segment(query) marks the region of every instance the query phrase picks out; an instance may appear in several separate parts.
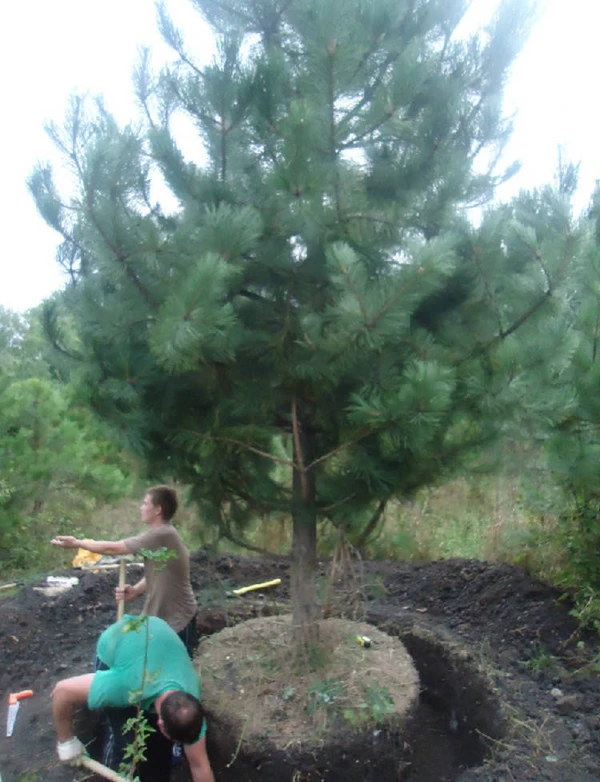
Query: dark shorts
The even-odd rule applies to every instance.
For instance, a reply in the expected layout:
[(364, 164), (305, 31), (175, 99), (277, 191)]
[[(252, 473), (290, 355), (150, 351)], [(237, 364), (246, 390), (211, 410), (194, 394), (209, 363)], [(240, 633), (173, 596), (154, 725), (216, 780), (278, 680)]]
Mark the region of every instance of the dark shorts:
[(185, 627), (178, 634), (178, 635), (185, 645), (191, 659), (192, 658), (199, 641), (199, 635), (197, 625), (197, 619), (196, 614)]
[[(145, 759), (137, 766), (136, 774), (141, 782), (166, 782), (170, 776), (173, 759), (173, 743), (158, 730), (158, 719), (155, 713), (144, 712), (143, 715), (155, 730), (146, 738)], [(135, 730), (124, 732), (124, 727), (128, 719), (137, 717), (137, 710), (134, 706), (126, 709), (113, 709), (109, 708), (104, 710), (105, 722), (105, 735), (101, 762), (108, 767), (118, 772), (121, 763), (126, 762), (129, 766), (131, 762), (124, 757), (126, 748), (133, 743)]]

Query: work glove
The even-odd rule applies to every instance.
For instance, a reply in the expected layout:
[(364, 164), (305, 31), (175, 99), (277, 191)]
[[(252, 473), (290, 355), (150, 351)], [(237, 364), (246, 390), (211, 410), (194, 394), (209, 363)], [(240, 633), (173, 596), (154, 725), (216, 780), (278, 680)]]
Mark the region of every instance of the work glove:
[(81, 741), (76, 736), (66, 741), (57, 743), (57, 751), (60, 760), (64, 762), (72, 760), (80, 755), (84, 752), (85, 748)]

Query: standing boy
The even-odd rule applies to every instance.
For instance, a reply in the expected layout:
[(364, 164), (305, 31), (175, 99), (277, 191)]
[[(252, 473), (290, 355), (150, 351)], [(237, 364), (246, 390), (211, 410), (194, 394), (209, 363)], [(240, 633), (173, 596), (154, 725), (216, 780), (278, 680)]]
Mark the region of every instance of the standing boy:
[(116, 599), (129, 601), (142, 594), (147, 594), (142, 614), (160, 617), (179, 635), (191, 656), (197, 641), (196, 620), (197, 605), (190, 583), (189, 551), (171, 521), (177, 510), (178, 502), (176, 492), (168, 486), (156, 486), (147, 490), (140, 508), (141, 518), (147, 529), (139, 535), (118, 541), (94, 541), (78, 539), (72, 536), (56, 536), (50, 543), (65, 548), (82, 548), (94, 553), (113, 556), (127, 554), (134, 554), (166, 549), (168, 558), (164, 561), (156, 561), (144, 556), (144, 575), (134, 586), (127, 584), (122, 589), (116, 588)]

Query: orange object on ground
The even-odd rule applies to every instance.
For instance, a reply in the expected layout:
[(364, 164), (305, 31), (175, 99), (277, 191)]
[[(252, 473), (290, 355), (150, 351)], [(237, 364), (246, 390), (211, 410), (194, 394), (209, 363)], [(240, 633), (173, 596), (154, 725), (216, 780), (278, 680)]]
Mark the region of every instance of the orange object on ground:
[(72, 562), (72, 567), (91, 567), (102, 558), (102, 554), (93, 553), (87, 550), (78, 547), (77, 553)]

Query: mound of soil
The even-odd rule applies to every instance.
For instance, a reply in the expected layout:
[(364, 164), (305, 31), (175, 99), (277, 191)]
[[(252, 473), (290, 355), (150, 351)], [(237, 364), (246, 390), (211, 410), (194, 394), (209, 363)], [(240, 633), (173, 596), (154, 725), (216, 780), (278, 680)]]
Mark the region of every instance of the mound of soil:
[[(398, 765), (395, 782), (461, 782), (548, 781), (591, 782), (600, 778), (600, 682), (590, 666), (598, 647), (598, 638), (579, 636), (567, 602), (557, 590), (535, 581), (514, 567), (471, 561), (448, 560), (425, 564), (399, 563), (365, 563), (363, 576), (368, 597), (363, 618), (388, 633), (398, 635), (415, 660), (421, 682), (421, 708), (429, 727), (411, 748), (411, 761)], [(5, 726), (8, 692), (32, 688), (36, 694), (21, 704), (13, 736), (7, 739), (0, 730), (0, 775), (3, 782), (69, 782), (84, 775), (57, 762), (50, 699), (51, 688), (59, 678), (90, 672), (98, 634), (117, 617), (113, 595), (117, 571), (65, 571), (56, 575), (80, 576), (80, 583), (67, 592), (51, 598), (33, 589), (43, 585), (41, 581), (0, 597), (0, 690), (4, 703), (0, 716)], [(251, 617), (289, 611), (287, 561), (225, 557), (212, 562), (200, 553), (192, 558), (192, 582), (201, 606), (199, 625), (205, 635)], [(280, 782), (267, 765), (251, 769), (231, 758), (228, 766), (215, 764), (216, 780)], [(259, 595), (250, 592), (242, 598), (227, 598), (230, 589), (281, 577), (282, 585)], [(332, 758), (328, 768), (327, 780), (360, 779), (360, 770), (352, 775)], [(186, 766), (177, 767), (171, 780), (187, 782)], [(309, 779), (299, 769), (296, 780)]]
[(222, 758), (239, 756), (258, 766), (266, 755), (282, 758), (281, 778), (291, 778), (295, 770), (301, 767), (322, 775), (323, 764), (319, 756), (325, 745), (333, 755), (345, 755), (350, 764), (362, 764), (366, 746), (372, 749), (372, 735), (386, 735), (390, 759), (385, 762), (383, 746), (378, 747), (377, 765), (373, 762), (372, 776), (380, 780), (388, 767), (394, 769), (401, 754), (397, 750), (407, 739), (419, 697), (419, 679), (412, 659), (400, 640), (366, 623), (331, 617), (318, 622), (319, 646), (311, 649), (313, 659), (294, 660), (292, 614), (249, 619), (206, 638), (200, 646), (196, 662), (202, 677), (202, 694), (213, 739)]

